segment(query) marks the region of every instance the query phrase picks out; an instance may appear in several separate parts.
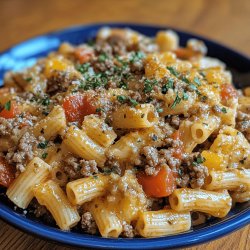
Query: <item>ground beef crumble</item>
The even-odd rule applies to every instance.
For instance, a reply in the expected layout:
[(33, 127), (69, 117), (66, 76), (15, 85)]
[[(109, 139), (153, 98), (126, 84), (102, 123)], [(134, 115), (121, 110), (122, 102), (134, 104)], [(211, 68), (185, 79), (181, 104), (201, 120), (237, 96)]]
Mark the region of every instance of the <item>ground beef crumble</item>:
[(63, 161), (67, 164), (63, 164), (63, 168), (62, 170), (67, 174), (68, 174), (70, 180), (79, 179), (79, 178), (91, 176), (98, 173), (99, 172), (96, 161), (94, 160), (92, 160), (88, 161), (83, 159), (81, 160), (71, 155), (68, 155)]
[(20, 139), (17, 145), (18, 146), (13, 147), (9, 149), (7, 155), (6, 153), (6, 158), (9, 163), (13, 165), (16, 165), (16, 169), (21, 172), (25, 171), (25, 166), (27, 162), (32, 160), (36, 154), (37, 152), (37, 146), (40, 142), (44, 142), (45, 141), (44, 137), (41, 136), (37, 139), (33, 134), (29, 132), (25, 132)]
[(96, 223), (91, 213), (89, 212), (84, 212), (81, 219), (81, 226), (83, 230), (84, 231), (91, 234), (96, 234), (98, 231)]

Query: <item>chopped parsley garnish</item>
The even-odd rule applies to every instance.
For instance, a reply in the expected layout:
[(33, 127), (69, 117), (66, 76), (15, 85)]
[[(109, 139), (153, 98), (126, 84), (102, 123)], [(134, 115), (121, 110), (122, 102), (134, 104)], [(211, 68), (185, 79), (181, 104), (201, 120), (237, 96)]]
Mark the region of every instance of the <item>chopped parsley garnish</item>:
[(194, 78), (194, 83), (196, 83), (199, 87), (201, 84), (200, 79), (197, 77)]
[(227, 109), (224, 107), (222, 109), (221, 107), (221, 111), (224, 113), (227, 113)]
[(127, 83), (126, 83), (122, 81), (121, 83), (120, 81), (119, 88), (121, 88), (127, 90), (128, 88), (128, 87)]
[(100, 54), (98, 58), (98, 61), (103, 62), (105, 62), (107, 60), (108, 56), (104, 53), (102, 54)]
[(130, 61), (131, 63), (135, 63), (135, 62), (139, 61), (145, 57), (145, 54), (144, 53), (140, 51), (136, 51), (136, 52), (131, 53), (131, 57)]
[(112, 173), (112, 169), (105, 167), (103, 169), (103, 173), (106, 175), (108, 175)]
[(181, 101), (182, 100), (180, 96), (179, 98), (178, 92), (176, 96), (176, 97), (172, 105), (171, 104), (171, 108), (175, 108), (177, 104), (179, 104)]
[(189, 79), (185, 76), (183, 76), (182, 78), (182, 82), (183, 81), (189, 84), (190, 83)]
[(42, 158), (45, 159), (47, 158), (48, 154), (47, 152), (46, 152), (42, 154)]
[(199, 155), (193, 163), (192, 161), (192, 165), (196, 166), (205, 162), (207, 160), (205, 158), (200, 155), (200, 157)]
[(50, 103), (50, 99), (47, 97), (41, 100), (41, 104), (44, 106), (48, 106)]
[(127, 97), (123, 95), (119, 95), (118, 94), (117, 99), (120, 103), (125, 103), (127, 99)]
[(4, 104), (4, 109), (8, 111), (10, 111), (11, 107), (11, 101), (9, 101)]
[(167, 69), (169, 70), (171, 74), (177, 77), (179, 76), (179, 74), (176, 70), (175, 68), (168, 66)]
[(36, 146), (41, 149), (45, 149), (47, 147), (48, 143), (48, 141), (43, 141), (45, 142), (41, 142)]
[(170, 78), (168, 78), (167, 83), (168, 84), (163, 85), (162, 88), (161, 92), (164, 94), (166, 94), (167, 93), (169, 89), (173, 89), (174, 87), (174, 79)]
[(144, 91), (143, 89), (144, 93), (149, 93), (153, 90), (153, 86), (157, 84), (159, 82), (155, 79), (151, 80), (150, 79), (146, 79), (144, 82)]
[(29, 77), (24, 80), (28, 82), (32, 81), (32, 77)]
[(197, 89), (197, 88), (194, 84), (190, 84), (189, 86), (192, 90), (196, 91)]
[(91, 63), (86, 63), (82, 64), (79, 66), (77, 68), (78, 71), (83, 74), (87, 72), (89, 70), (90, 64)]
[(128, 97), (123, 95), (119, 95), (118, 94), (117, 99), (120, 103), (124, 103), (129, 102), (133, 107), (134, 105), (134, 107), (138, 105), (138, 102), (130, 97)]
[(138, 102), (135, 100), (129, 97), (129, 102), (130, 102), (133, 107), (134, 105), (134, 107), (138, 105)]
[(93, 175), (94, 180), (95, 179), (98, 179), (98, 175)]
[(162, 113), (163, 111), (163, 109), (162, 108), (158, 108), (155, 110), (159, 113)]
[(189, 97), (187, 93), (185, 92), (183, 92), (182, 100), (183, 99), (184, 100), (188, 100)]

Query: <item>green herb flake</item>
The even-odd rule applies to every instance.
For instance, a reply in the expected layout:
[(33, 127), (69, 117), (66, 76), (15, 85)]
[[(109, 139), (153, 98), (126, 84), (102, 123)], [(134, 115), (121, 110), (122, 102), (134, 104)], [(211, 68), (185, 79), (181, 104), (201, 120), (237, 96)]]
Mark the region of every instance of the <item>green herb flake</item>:
[(119, 95), (118, 94), (117, 99), (120, 103), (125, 103), (127, 99), (127, 97), (123, 95)]
[(135, 107), (136, 106), (138, 105), (138, 102), (135, 100), (129, 97), (129, 101), (131, 105)]
[(158, 108), (155, 110), (159, 113), (162, 113), (163, 111), (163, 109), (162, 108)]
[(76, 68), (79, 72), (83, 74), (87, 72), (88, 71), (90, 67), (90, 63), (86, 63), (82, 64), (76, 67)]
[(170, 78), (168, 78), (167, 83), (168, 84), (163, 85), (161, 92), (164, 94), (166, 94), (167, 93), (169, 89), (173, 89), (174, 87), (174, 79)]
[(140, 51), (135, 51), (137, 52), (133, 52), (131, 55), (130, 63), (131, 61), (131, 63), (135, 63), (135, 62), (139, 61), (145, 57), (145, 54), (144, 53)]
[(98, 58), (98, 61), (103, 62), (105, 62), (107, 59), (108, 58), (106, 54), (104, 53), (102, 54), (100, 54)]
[(153, 90), (153, 86), (157, 84), (159, 82), (155, 79), (151, 79), (153, 80), (147, 79), (144, 81), (144, 93), (149, 93)]
[(119, 86), (117, 87), (127, 90), (128, 88), (128, 87), (127, 83), (123, 82), (120, 82)]
[(98, 179), (98, 175), (93, 175), (94, 180), (95, 179)]
[(200, 79), (197, 77), (194, 78), (194, 83), (198, 85), (199, 87), (201, 84)]
[(188, 100), (189, 96), (186, 92), (183, 92), (182, 100)]
[(50, 99), (47, 97), (41, 100), (41, 104), (44, 106), (48, 106), (50, 103)]
[(178, 92), (176, 96), (176, 97), (172, 105), (171, 104), (171, 109), (175, 108), (177, 104), (179, 104), (180, 103), (182, 99), (179, 97)]
[(197, 89), (197, 88), (194, 84), (190, 84), (189, 86), (191, 89), (196, 91)]
[(221, 107), (221, 111), (224, 113), (227, 113), (227, 109), (224, 107), (222, 109)]
[(25, 81), (30, 82), (32, 81), (32, 77), (29, 77), (25, 79)]
[(195, 159), (197, 160), (193, 162), (192, 165), (196, 166), (205, 162), (207, 160), (205, 158), (200, 155), (201, 156), (199, 156)]
[(103, 173), (106, 175), (108, 175), (112, 173), (112, 169), (106, 167), (103, 169)]
[(48, 154), (47, 152), (46, 152), (42, 154), (42, 158), (45, 159), (47, 158)]
[(183, 81), (189, 84), (190, 83), (189, 79), (185, 76), (183, 76), (182, 78), (182, 82)]
[(176, 70), (175, 68), (168, 66), (167, 69), (169, 70), (171, 74), (177, 77), (179, 76), (179, 74)]
[(4, 104), (4, 109), (8, 111), (10, 111), (11, 107), (11, 101), (9, 101)]
[(43, 141), (45, 142), (40, 142), (37, 146), (37, 148), (44, 149), (47, 147), (48, 143), (48, 141)]

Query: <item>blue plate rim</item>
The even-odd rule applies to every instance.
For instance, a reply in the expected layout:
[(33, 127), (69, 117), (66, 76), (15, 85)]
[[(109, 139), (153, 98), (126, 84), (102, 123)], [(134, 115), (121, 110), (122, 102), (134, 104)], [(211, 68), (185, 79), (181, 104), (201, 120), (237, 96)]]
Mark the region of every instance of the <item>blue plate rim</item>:
[[(79, 247), (86, 247), (108, 249), (154, 249), (188, 247), (194, 245), (201, 244), (216, 239), (232, 232), (250, 223), (250, 207), (246, 208), (242, 211), (233, 216), (213, 225), (176, 235), (163, 237), (146, 239), (142, 238), (128, 239), (110, 239), (84, 234), (69, 232), (65, 232), (55, 228), (47, 226), (38, 222), (29, 219), (21, 215), (16, 213), (5, 205), (0, 202), (0, 218), (12, 225), (24, 231), (40, 237), (68, 245)], [(209, 39), (203, 36), (197, 35), (191, 32), (186, 32), (175, 28), (158, 25), (152, 25), (139, 23), (119, 22), (112, 22), (110, 23), (96, 23), (84, 25), (80, 25), (72, 26), (67, 28), (49, 32), (44, 34), (32, 37), (0, 52), (0, 55), (7, 53), (14, 47), (31, 40), (45, 36), (55, 36), (65, 32), (77, 30), (84, 28), (93, 28), (99, 26), (135, 27), (161, 29), (172, 29), (183, 34), (207, 41), (211, 44), (217, 47), (228, 51), (228, 53), (236, 54), (244, 60), (249, 61), (249, 57), (227, 46), (223, 46), (218, 42)]]

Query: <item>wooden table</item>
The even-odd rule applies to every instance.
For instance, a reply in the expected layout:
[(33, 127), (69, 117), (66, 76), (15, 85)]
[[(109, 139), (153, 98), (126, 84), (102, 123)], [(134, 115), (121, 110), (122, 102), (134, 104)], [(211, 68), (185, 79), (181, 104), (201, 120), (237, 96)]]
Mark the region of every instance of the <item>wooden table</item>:
[[(233, 0), (229, 1), (225, 0), (212, 1), (200, 0), (191, 0), (187, 1), (183, 0), (168, 1), (152, 0), (130, 0), (126, 1), (106, 0), (71, 0), (45, 0), (41, 1), (29, 0), (0, 0), (0, 51), (14, 44), (31, 37), (39, 34), (73, 25), (97, 22), (119, 21), (124, 22), (135, 22), (166, 25), (197, 33), (221, 42), (246, 54), (250, 55), (250, 34), (249, 30), (250, 20), (250, 0)], [(0, 220), (0, 248), (5, 250), (10, 249), (21, 250), (32, 249), (57, 249), (64, 250), (69, 249), (28, 235), (17, 230)], [(237, 232), (218, 240), (196, 247), (190, 248), (190, 250), (239, 250), (250, 249), (250, 225)]]

